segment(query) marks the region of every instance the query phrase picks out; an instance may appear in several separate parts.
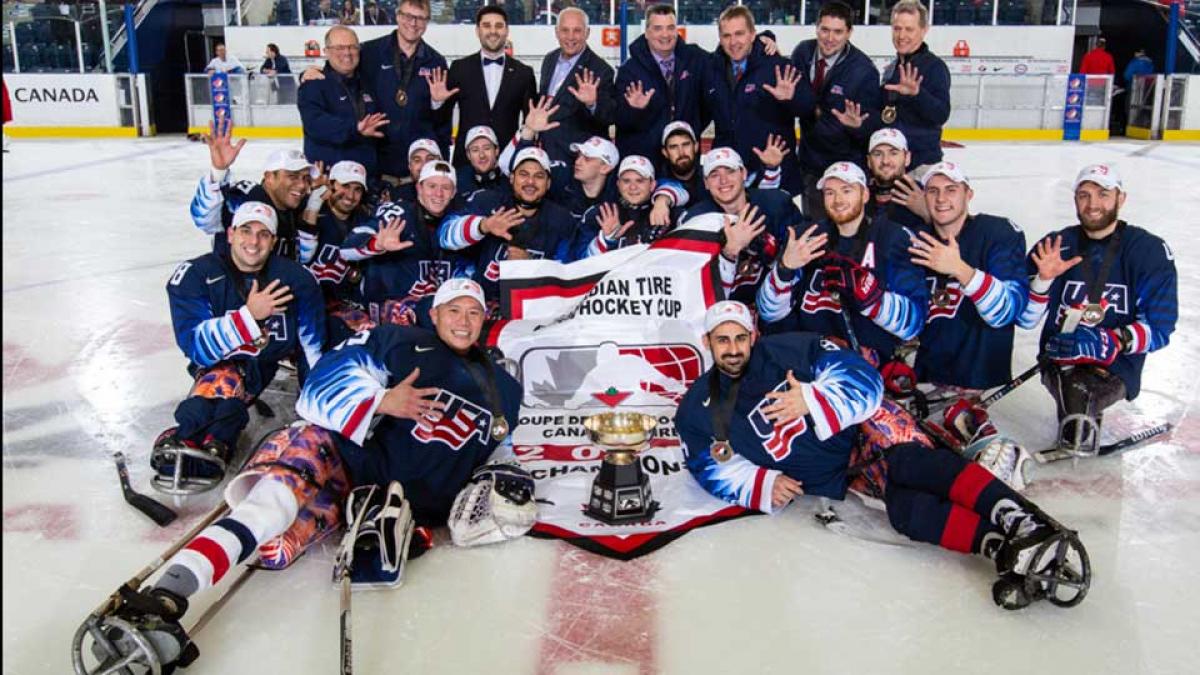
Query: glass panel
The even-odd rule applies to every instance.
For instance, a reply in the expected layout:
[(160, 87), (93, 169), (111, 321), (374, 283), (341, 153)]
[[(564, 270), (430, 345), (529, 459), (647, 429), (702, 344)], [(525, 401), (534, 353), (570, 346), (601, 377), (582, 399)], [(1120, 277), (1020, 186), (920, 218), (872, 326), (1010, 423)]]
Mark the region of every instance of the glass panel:
[(610, 17), (610, 0), (554, 0), (551, 6), (555, 18), (561, 10), (570, 7), (577, 7), (583, 10), (588, 16), (590, 25), (608, 25)]
[(678, 21), (680, 25), (715, 25), (718, 17), (723, 10), (730, 5), (737, 4), (735, 0), (679, 0), (677, 10), (679, 14)]
[(302, 4), (302, 14), (305, 24), (313, 26), (330, 26), (342, 23), (339, 4), (336, 8), (332, 0), (304, 0)]
[(932, 24), (937, 25), (993, 25), (993, 10), (995, 0), (937, 0), (934, 6), (933, 19)]
[[(76, 27), (81, 15), (81, 5), (42, 5), (20, 8), (5, 5), (4, 46), (4, 69), (7, 73), (15, 68), (14, 53), (8, 22), (12, 21), (16, 34), (15, 56), (19, 59), (22, 72), (79, 72), (79, 57)], [(98, 37), (91, 45), (84, 39), (84, 60), (86, 65), (95, 63), (94, 55), (102, 41)], [(92, 22), (97, 27), (98, 23), (94, 18)]]
[[(891, 8), (900, 0), (870, 0), (868, 23), (872, 25), (890, 25)], [(929, 4), (929, 0), (921, 0), (922, 4), (928, 8)], [(938, 5), (942, 4), (939, 0)]]
[(800, 20), (800, 4), (794, 0), (743, 0), (742, 4), (748, 7), (753, 13), (756, 24), (765, 25), (779, 25), (798, 24)]
[[(999, 25), (1055, 25), (1058, 6), (1058, 0), (998, 0), (999, 6), (997, 17)], [(1069, 12), (1072, 3), (1068, 0), (1064, 4), (1064, 11)]]
[[(296, 0), (242, 0), (242, 25), (247, 26), (275, 25), (286, 26), (293, 26), (300, 25), (300, 18), (297, 14), (297, 5)], [(232, 14), (236, 12), (236, 0), (226, 0), (226, 11), (233, 10)], [(236, 19), (232, 19), (229, 25), (236, 25)]]

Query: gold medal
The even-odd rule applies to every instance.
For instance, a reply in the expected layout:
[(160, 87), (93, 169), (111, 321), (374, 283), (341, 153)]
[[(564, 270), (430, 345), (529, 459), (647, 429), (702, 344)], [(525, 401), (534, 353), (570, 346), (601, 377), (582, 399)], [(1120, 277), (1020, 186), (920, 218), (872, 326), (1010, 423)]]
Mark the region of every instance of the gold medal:
[(1088, 304), (1083, 308), (1082, 320), (1085, 324), (1092, 325), (1097, 325), (1103, 321), (1105, 314), (1105, 308), (1100, 304), (1099, 303)]
[(407, 105), (408, 99), (408, 95), (406, 89), (398, 89), (398, 90), (395, 96), (395, 101), (399, 107), (403, 107)]
[(939, 307), (948, 307), (952, 304), (951, 293), (946, 289), (940, 289), (933, 294), (933, 303)]
[(505, 418), (501, 414), (496, 414), (493, 419), (491, 430), (492, 439), (498, 442), (503, 440), (509, 433), (509, 426)]
[(897, 118), (897, 113), (896, 106), (890, 105), (883, 108), (881, 115), (881, 120), (886, 124), (891, 124), (895, 122)]
[(710, 454), (714, 460), (720, 463), (724, 463), (733, 457), (733, 451), (731, 446), (728, 441), (720, 440), (715, 440), (710, 447)]
[(352, 284), (357, 284), (361, 279), (361, 272), (357, 268), (351, 267), (347, 274), (347, 280)]
[(269, 336), (265, 334), (261, 334), (260, 336), (255, 339), (252, 344), (256, 349), (261, 350), (265, 348), (268, 344), (270, 340)]

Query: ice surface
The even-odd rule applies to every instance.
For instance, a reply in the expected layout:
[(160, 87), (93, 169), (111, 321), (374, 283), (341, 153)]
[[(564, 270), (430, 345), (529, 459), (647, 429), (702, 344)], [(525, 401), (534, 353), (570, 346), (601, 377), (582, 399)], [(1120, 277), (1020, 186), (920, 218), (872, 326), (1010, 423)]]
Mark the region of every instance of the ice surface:
[[(976, 188), (973, 210), (1008, 216), (1025, 229), (1028, 241), (1073, 221), (1069, 182), (1085, 162), (1112, 161), (1124, 172), (1129, 198), (1122, 216), (1167, 238), (1180, 270), (1180, 322), (1167, 350), (1148, 358), (1142, 396), (1106, 416), (1106, 441), (1162, 420), (1178, 425), (1172, 439), (1107, 459), (1034, 468), (1031, 495), (1060, 520), (1080, 529), (1095, 571), (1094, 587), (1081, 607), (1063, 611), (1043, 603), (1014, 614), (991, 603), (991, 563), (929, 547), (902, 548), (857, 541), (825, 531), (811, 519), (816, 504), (802, 501), (778, 516), (749, 518), (698, 530), (631, 564), (605, 560), (560, 542), (528, 539), (481, 549), (438, 548), (412, 564), (403, 589), (355, 594), (354, 643), (358, 672), (488, 673), (1039, 673), (1193, 673), (1200, 632), (1200, 431), (1188, 416), (1200, 377), (1199, 321), (1189, 294), (1200, 290), (1198, 221), (1200, 157), (1196, 146), (1113, 142), (1100, 144), (976, 144), (946, 153), (967, 167)], [(70, 637), (86, 614), (215, 504), (215, 494), (185, 504), (176, 525), (161, 530), (122, 501), (109, 454), (116, 448), (128, 452), (134, 484), (148, 493), (148, 447), (190, 385), (171, 335), (164, 286), (175, 263), (205, 251), (208, 240), (191, 226), (186, 207), (208, 156), (202, 145), (167, 138), (137, 141), (14, 142), (3, 163), (3, 673), (68, 673)], [(202, 657), (189, 673), (326, 673), (336, 669), (338, 595), (329, 583), (331, 552), (324, 548), (282, 573), (257, 572), (197, 638)], [(993, 408), (1001, 428), (1036, 449), (1053, 438), (1053, 403), (1038, 383), (1029, 383)], [(253, 179), (268, 153), (288, 142), (250, 142), (235, 167), (239, 176)], [(1033, 362), (1034, 333), (1019, 333), (1013, 365), (1019, 371)], [(196, 598), (188, 623), (217, 595), (211, 591)]]

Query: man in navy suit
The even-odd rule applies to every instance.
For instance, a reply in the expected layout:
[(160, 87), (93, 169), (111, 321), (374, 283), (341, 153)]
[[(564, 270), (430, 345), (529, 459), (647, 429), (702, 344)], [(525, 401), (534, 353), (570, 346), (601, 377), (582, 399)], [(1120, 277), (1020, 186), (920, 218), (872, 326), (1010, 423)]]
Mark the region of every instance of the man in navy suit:
[(543, 147), (553, 161), (572, 162), (571, 145), (583, 142), (593, 136), (608, 137), (608, 128), (614, 121), (616, 105), (613, 80), (613, 69), (587, 46), (589, 29), (587, 14), (574, 6), (560, 12), (555, 32), (560, 48), (549, 53), (543, 60), (539, 93), (552, 99), (552, 103), (559, 108), (552, 118), (559, 126), (540, 135)]

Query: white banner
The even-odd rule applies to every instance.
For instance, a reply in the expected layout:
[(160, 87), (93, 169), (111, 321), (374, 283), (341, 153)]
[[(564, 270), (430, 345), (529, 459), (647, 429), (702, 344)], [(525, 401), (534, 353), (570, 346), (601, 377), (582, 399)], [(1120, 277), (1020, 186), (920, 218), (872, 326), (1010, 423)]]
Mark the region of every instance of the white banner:
[(26, 74), (6, 73), (4, 77), (13, 109), (13, 125), (23, 127), (89, 126), (100, 127), (121, 126), (117, 95), (117, 76), (108, 74)]
[[(697, 484), (687, 469), (674, 426), (675, 408), (689, 386), (707, 370), (710, 359), (701, 342), (703, 317), (718, 288), (713, 264), (722, 217), (696, 218), (653, 245), (632, 247), (567, 265), (549, 261), (515, 261), (501, 264), (501, 292), (506, 316), (515, 317), (492, 332), (491, 340), (502, 352), (524, 387), (521, 416), (514, 434), (517, 455), (536, 480), (540, 515), (535, 534), (566, 539), (604, 555), (629, 559), (654, 550), (693, 527), (745, 514), (744, 510), (713, 497)], [(650, 448), (639, 457), (659, 508), (647, 521), (613, 526), (585, 515), (583, 509), (605, 452), (591, 443), (582, 422), (590, 415), (615, 410), (649, 413), (659, 421)]]

